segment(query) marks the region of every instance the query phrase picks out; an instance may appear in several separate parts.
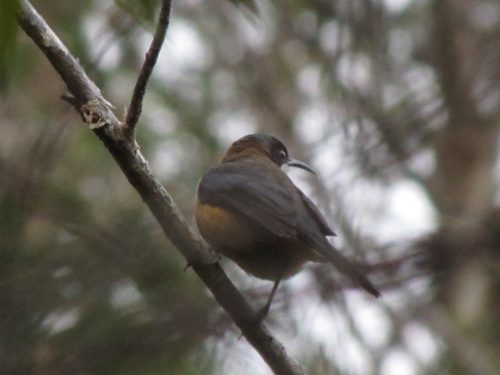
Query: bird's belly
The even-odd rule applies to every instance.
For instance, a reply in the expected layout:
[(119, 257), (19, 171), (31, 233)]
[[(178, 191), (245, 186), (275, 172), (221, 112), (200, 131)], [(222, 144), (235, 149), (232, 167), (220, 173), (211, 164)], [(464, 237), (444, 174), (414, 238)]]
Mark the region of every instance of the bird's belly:
[(300, 246), (281, 243), (276, 244), (263, 244), (248, 251), (235, 254), (233, 256), (227, 255), (244, 270), (250, 274), (262, 279), (275, 281), (278, 277), (285, 279), (293, 275), (299, 271), (304, 263), (311, 260), (314, 260), (309, 249), (304, 248)]
[(196, 220), (199, 231), (205, 240), (216, 250), (232, 260), (248, 273), (260, 278), (274, 281), (277, 277), (286, 278), (298, 272), (305, 261), (318, 261), (317, 256), (315, 252), (295, 238), (283, 238), (272, 235), (263, 230), (242, 221), (226, 210), (215, 206), (198, 202), (196, 210)]

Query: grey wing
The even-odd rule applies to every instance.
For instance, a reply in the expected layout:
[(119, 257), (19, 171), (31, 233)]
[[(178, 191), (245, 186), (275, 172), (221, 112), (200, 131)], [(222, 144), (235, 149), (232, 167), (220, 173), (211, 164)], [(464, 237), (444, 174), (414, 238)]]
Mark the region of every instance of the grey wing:
[(298, 189), (301, 197), (311, 217), (314, 221), (319, 227), (323, 235), (328, 236), (336, 236), (336, 234), (331, 228), (322, 214), (316, 206), (303, 192)]
[(293, 206), (290, 192), (268, 175), (262, 173), (256, 168), (247, 168), (237, 167), (224, 163), (211, 169), (203, 177), (198, 186), (198, 199), (203, 203), (209, 204), (220, 207), (248, 220), (257, 225), (264, 230), (275, 236), (288, 238), (296, 235), (297, 221), (297, 213)]
[(301, 202), (302, 212), (298, 226), (298, 237), (300, 238), (319, 254), (327, 259), (331, 258), (333, 247), (329, 242), (326, 236), (336, 235), (330, 227), (325, 219), (319, 210), (311, 200), (303, 194), (304, 193), (297, 188)]

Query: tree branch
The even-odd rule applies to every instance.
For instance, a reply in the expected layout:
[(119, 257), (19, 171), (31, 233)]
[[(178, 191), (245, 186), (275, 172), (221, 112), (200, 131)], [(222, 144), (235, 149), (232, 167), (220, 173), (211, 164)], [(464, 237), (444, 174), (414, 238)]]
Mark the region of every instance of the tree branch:
[(160, 13), (154, 36), (146, 56), (138, 78), (132, 95), (125, 121), (125, 131), (130, 140), (134, 137), (135, 129), (141, 113), (142, 111), (142, 104), (147, 84), (155, 65), (163, 43), (170, 20), (171, 8), (171, 0), (163, 0), (161, 6)]
[(433, 7), (433, 29), (432, 33), (434, 52), (433, 64), (437, 73), (438, 81), (448, 116), (446, 123), (436, 131), (433, 139), (436, 164), (429, 191), (441, 214), (444, 225), (453, 225), (457, 218), (469, 217), (467, 220), (480, 220), (495, 204), (496, 181), (495, 168), (498, 153), (497, 138), (499, 133), (498, 120), (487, 115), (480, 108), (480, 101), (475, 93), (479, 80), (478, 67), (482, 65), (478, 51), (477, 29), (472, 26), (468, 20), (474, 4), (466, 1), (449, 0), (447, 1), (435, 1)]
[(304, 374), (303, 370), (295, 361), (288, 357), (282, 344), (273, 337), (263, 324), (256, 325), (257, 316), (223, 271), (219, 264), (214, 262), (206, 246), (192, 230), (180, 213), (171, 196), (153, 175), (135, 140), (127, 138), (124, 133), (124, 127), (118, 120), (111, 109), (111, 105), (104, 99), (99, 89), (88, 77), (76, 60), (28, 1), (21, 0), (18, 18), (18, 22), (27, 35), (34, 41), (47, 57), (67, 86), (73, 98), (71, 103), (99, 137), (116, 161), (131, 184), (138, 192), (161, 226), (165, 234), (184, 256), (197, 274), (210, 290), (218, 302), (231, 317), (248, 341), (259, 353), (276, 374)]

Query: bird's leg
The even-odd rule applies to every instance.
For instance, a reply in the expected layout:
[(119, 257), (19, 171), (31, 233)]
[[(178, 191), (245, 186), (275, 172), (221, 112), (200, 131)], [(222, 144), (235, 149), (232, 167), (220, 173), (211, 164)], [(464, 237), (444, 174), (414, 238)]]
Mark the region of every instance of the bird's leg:
[(221, 253), (211, 248), (210, 249), (211, 255), (213, 255), (213, 257), (211, 261), (210, 260), (210, 264), (215, 264), (219, 262), (222, 258), (222, 257)]
[(267, 315), (270, 309), (271, 304), (277, 289), (281, 280), (281, 276), (278, 276), (275, 281), (268, 299), (265, 305), (259, 310), (258, 315), (258, 319), (257, 323), (263, 322), (262, 321)]
[[(210, 265), (218, 263), (222, 258), (222, 257), (221, 253), (211, 248), (209, 248), (210, 254), (213, 255), (213, 259), (209, 262)], [(187, 262), (184, 267), (182, 272), (186, 272), (192, 266), (190, 262)]]

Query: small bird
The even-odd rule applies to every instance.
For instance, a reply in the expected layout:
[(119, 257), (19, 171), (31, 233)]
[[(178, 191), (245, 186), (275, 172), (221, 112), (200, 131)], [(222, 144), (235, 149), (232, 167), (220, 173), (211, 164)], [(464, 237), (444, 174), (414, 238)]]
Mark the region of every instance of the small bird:
[(284, 164), (314, 173), (308, 165), (297, 160), (291, 159), (284, 144), (276, 138), (268, 135), (256, 133), (242, 137), (232, 144), (220, 162), (209, 170), (201, 179), (197, 187), (196, 222), (202, 236), (214, 250), (231, 259), (248, 273), (262, 279), (270, 280), (274, 282), (268, 301), (260, 312), (262, 318), (266, 316), (280, 281), (297, 273), (305, 262), (329, 262), (338, 270), (373, 296), (378, 297), (380, 293), (360, 270), (328, 241), (327, 237), (336, 235), (313, 202), (294, 184), (281, 168)]

